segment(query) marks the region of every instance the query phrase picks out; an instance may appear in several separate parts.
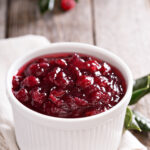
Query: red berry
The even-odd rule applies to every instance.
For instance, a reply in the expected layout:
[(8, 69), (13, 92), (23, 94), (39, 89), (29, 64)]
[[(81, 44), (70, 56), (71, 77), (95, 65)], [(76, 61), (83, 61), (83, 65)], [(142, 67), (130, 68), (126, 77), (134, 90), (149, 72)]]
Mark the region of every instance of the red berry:
[(80, 106), (84, 106), (88, 105), (88, 102), (86, 100), (76, 97), (75, 98), (75, 102)]
[(58, 90), (56, 89), (52, 91), (51, 90), (51, 94), (55, 96), (56, 97), (60, 98), (61, 97), (65, 94), (65, 91), (63, 90)]
[(94, 78), (90, 76), (87, 76), (83, 75), (79, 77), (76, 84), (78, 85), (76, 86), (79, 86), (83, 88), (87, 88), (89, 86), (93, 85), (94, 81)]
[(67, 77), (65, 73), (61, 71), (62, 72), (59, 72), (54, 82), (58, 87), (64, 87), (65, 88), (68, 84), (69, 86), (69, 79), (68, 81)]
[(100, 71), (103, 75), (107, 75), (111, 70), (111, 66), (105, 62), (105, 64), (104, 62), (100, 70)]
[(41, 77), (46, 75), (49, 69), (49, 64), (45, 62), (40, 62), (42, 63), (36, 63), (38, 64), (34, 63), (36, 64), (31, 64), (28, 69), (27, 74), (28, 75), (32, 75), (37, 77)]
[(57, 76), (57, 75), (61, 70), (61, 68), (59, 67), (54, 68), (51, 72), (48, 73), (48, 77), (51, 83), (52, 81), (52, 84), (55, 80)]
[(79, 68), (80, 69), (86, 69), (86, 65), (84, 59), (81, 58), (78, 54), (74, 54), (70, 60), (70, 64), (74, 66)]
[(61, 8), (65, 11), (69, 10), (75, 7), (76, 4), (75, 0), (61, 0)]
[(65, 93), (65, 91), (61, 90), (54, 89), (54, 90), (50, 92), (49, 99), (55, 104), (59, 107), (63, 106), (64, 102), (64, 101), (60, 99)]
[(21, 89), (17, 92), (15, 92), (15, 94), (16, 98), (22, 102), (27, 102), (29, 99), (29, 95), (27, 90), (23, 88)]
[(59, 67), (66, 67), (67, 66), (67, 62), (63, 59), (56, 59), (55, 62)]
[(103, 76), (100, 76), (95, 78), (96, 83), (99, 83), (97, 84), (101, 86), (99, 87), (108, 87), (108, 79), (107, 78)]
[(99, 101), (102, 95), (102, 92), (98, 91), (94, 92), (91, 94), (91, 96), (92, 101), (96, 102), (94, 101), (98, 102), (98, 99)]
[[(75, 80), (80, 76), (82, 75), (82, 74), (79, 68), (72, 65), (69, 65), (68, 70), (69, 77), (70, 75), (72, 79)], [(72, 72), (73, 72), (73, 73), (72, 74)]]
[(21, 83), (22, 78), (23, 77), (19, 76), (15, 75), (17, 76), (13, 76), (12, 84), (13, 86), (13, 90), (18, 90), (20, 86), (20, 81)]
[(32, 92), (32, 99), (35, 103), (36, 102), (40, 104), (44, 103), (44, 101), (45, 101), (47, 97), (47, 93), (43, 92), (42, 93), (40, 88), (38, 88)]
[(70, 110), (74, 111), (75, 110), (79, 108), (79, 107), (75, 101), (76, 100), (72, 97), (70, 96), (66, 98), (66, 100), (70, 108)]
[(66, 75), (63, 71), (60, 70), (63, 70), (59, 67), (55, 67), (57, 68), (53, 68), (55, 69), (49, 73), (48, 74), (49, 81), (55, 84), (56, 86), (61, 87), (66, 87), (69, 83), (69, 81)]
[(22, 81), (22, 85), (25, 87), (32, 87), (36, 86), (40, 83), (39, 79), (33, 76), (29, 76), (27, 77)]
[(93, 72), (98, 71), (101, 67), (101, 65), (95, 60), (90, 60), (86, 62), (87, 68), (88, 69), (92, 72), (95, 73)]

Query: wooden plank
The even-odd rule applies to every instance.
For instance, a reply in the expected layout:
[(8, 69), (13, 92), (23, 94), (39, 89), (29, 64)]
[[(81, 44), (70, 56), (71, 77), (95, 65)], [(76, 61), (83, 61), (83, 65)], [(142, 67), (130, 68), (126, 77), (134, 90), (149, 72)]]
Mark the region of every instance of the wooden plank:
[[(150, 35), (150, 5), (149, 0), (120, 0), (94, 0), (94, 4), (95, 28), (96, 33), (95, 37), (96, 41), (96, 44), (100, 46), (108, 49), (115, 53), (123, 59), (128, 64), (132, 71), (134, 78), (136, 78), (148, 74), (150, 71), (149, 63), (150, 59), (150, 41), (149, 43)], [(150, 118), (150, 95), (147, 96), (136, 105), (135, 108), (140, 111), (145, 115)], [(150, 134), (141, 134), (135, 133), (138, 138), (150, 149)]]
[(74, 41), (91, 43), (93, 42), (92, 31), (91, 11), (90, 0), (81, 0), (74, 9), (70, 11), (65, 13), (60, 11), (59, 9), (54, 9), (56, 10), (52, 13), (48, 13), (44, 15), (44, 16), (40, 14), (37, 3), (37, 1), (33, 0), (11, 0), (9, 11), (9, 15), (8, 28), (9, 26), (8, 35), (10, 37), (17, 36), (25, 34), (38, 34), (46, 36), (47, 38), (51, 40), (51, 42), (68, 41)]
[(7, 4), (7, 0), (0, 0), (0, 38), (4, 38), (5, 37), (6, 29), (6, 17), (7, 13), (6, 15)]
[[(0, 39), (3, 38), (5, 38), (6, 34), (6, 22), (7, 16), (6, 12), (7, 6), (7, 0), (0, 0)], [(7, 143), (6, 145), (5, 140), (1, 133), (0, 134), (0, 150), (8, 150)]]

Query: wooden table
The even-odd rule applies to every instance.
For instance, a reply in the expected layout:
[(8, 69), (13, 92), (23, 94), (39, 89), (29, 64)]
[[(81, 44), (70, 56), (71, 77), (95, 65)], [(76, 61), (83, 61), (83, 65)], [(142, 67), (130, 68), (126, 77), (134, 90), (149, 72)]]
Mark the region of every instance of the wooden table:
[[(120, 56), (127, 63), (131, 69), (134, 77), (135, 78), (142, 76), (150, 72), (150, 67), (149, 63), (150, 59), (150, 0), (80, 0), (76, 8), (71, 11), (64, 13), (57, 9), (55, 9), (53, 13), (48, 13), (44, 15), (40, 14), (37, 4), (37, 0), (0, 0), (0, 38), (5, 38), (23, 35), (26, 34), (36, 34), (43, 35), (48, 38), (51, 42), (70, 41), (83, 42), (97, 45), (106, 48)], [(137, 109), (145, 115), (150, 118), (150, 95), (142, 99), (139, 103), (135, 105), (135, 109)], [(150, 149), (150, 133), (134, 133), (139, 139), (143, 143)]]

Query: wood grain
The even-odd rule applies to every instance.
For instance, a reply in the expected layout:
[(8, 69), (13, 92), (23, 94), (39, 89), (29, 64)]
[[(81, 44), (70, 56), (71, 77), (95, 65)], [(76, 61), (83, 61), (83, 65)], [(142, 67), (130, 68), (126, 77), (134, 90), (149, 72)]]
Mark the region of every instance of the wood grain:
[(0, 38), (5, 38), (6, 28), (6, 23), (7, 15), (6, 11), (7, 7), (7, 0), (0, 0)]
[[(134, 78), (140, 77), (150, 72), (150, 68), (149, 64), (150, 58), (150, 41), (149, 43), (150, 35), (150, 5), (149, 0), (112, 0), (94, 0), (94, 4), (95, 30), (96, 35), (95, 36), (96, 44), (102, 47), (106, 48), (115, 53), (123, 59), (128, 64), (132, 71)], [(150, 95), (142, 99), (136, 106), (135, 104), (135, 109), (141, 111), (145, 115), (150, 118)], [(134, 133), (150, 150), (150, 134), (142, 134)]]
[(36, 0), (11, 0), (10, 4), (9, 17), (10, 18), (8, 22), (8, 33), (9, 37), (18, 36), (24, 34), (38, 34), (46, 36), (47, 38), (51, 40), (51, 42), (74, 41), (82, 42), (93, 43), (92, 30), (91, 11), (90, 0), (81, 0), (78, 4), (76, 8), (66, 13), (59, 10), (61, 9), (56, 8), (53, 13), (48, 13), (44, 15), (41, 15), (38, 8)]

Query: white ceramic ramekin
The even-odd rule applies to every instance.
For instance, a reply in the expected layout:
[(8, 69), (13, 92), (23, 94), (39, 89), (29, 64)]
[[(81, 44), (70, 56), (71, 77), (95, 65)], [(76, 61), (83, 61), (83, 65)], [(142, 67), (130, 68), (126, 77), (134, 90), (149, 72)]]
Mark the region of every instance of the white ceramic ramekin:
[[(48, 47), (36, 50), (26, 55), (25, 55), (12, 64), (12, 65), (8, 72), (7, 81), (7, 94), (12, 106), (14, 116), (16, 137), (19, 147), (23, 150), (117, 150), (119, 145), (122, 133), (125, 115), (126, 108), (128, 104), (131, 97), (133, 84), (132, 74), (127, 66), (120, 58), (108, 51), (98, 47), (86, 44), (76, 43), (54, 43)], [(17, 70), (24, 64), (33, 58), (41, 55), (53, 53), (63, 53), (66, 52), (74, 52), (86, 54), (99, 58), (108, 62), (120, 70), (125, 79), (127, 87), (126, 93), (122, 100), (115, 106), (111, 109), (103, 113), (94, 116), (76, 119), (69, 119), (57, 118), (44, 115), (33, 111), (29, 109), (20, 103), (14, 96), (12, 92), (12, 76), (16, 74)]]

